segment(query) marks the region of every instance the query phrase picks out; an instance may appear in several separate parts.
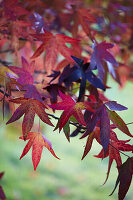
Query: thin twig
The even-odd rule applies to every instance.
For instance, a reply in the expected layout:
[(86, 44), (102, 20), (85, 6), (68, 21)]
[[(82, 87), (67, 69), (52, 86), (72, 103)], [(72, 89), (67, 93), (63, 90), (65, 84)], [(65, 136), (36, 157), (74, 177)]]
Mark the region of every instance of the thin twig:
[(119, 150), (114, 146), (110, 143), (108, 144), (110, 145), (114, 148), (119, 152), (125, 156), (129, 158), (131, 157)]
[[(77, 128), (81, 128), (86, 130), (86, 127), (84, 127), (81, 125), (78, 124), (80, 123), (76, 123), (69, 121), (69, 125), (70, 124), (77, 127)], [(57, 117), (54, 115), (47, 113), (47, 115), (57, 120), (59, 120), (59, 117)]]

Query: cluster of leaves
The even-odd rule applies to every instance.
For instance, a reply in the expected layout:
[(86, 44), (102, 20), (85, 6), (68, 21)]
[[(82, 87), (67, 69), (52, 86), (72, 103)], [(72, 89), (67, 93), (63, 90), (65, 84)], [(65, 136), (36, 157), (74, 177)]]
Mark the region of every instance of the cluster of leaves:
[[(35, 171), (41, 158), (43, 147), (47, 148), (55, 158), (59, 159), (53, 150), (51, 142), (40, 132), (40, 119), (46, 124), (53, 127), (55, 126), (54, 130), (58, 129), (63, 131), (69, 143), (71, 138), (80, 135), (80, 139), (87, 137), (86, 145), (83, 154), (82, 159), (90, 152), (94, 138), (101, 145), (102, 149), (96, 157), (103, 159), (109, 156), (109, 161), (106, 182), (109, 176), (112, 163), (115, 159), (118, 171), (118, 177), (115, 188), (116, 188), (120, 181), (119, 190), (119, 200), (123, 200), (127, 192), (131, 182), (133, 171), (133, 158), (128, 158), (126, 162), (122, 164), (121, 153), (128, 151), (133, 153), (133, 145), (127, 143), (131, 140), (119, 140), (115, 131), (116, 128), (131, 138), (133, 137), (126, 124), (116, 112), (126, 110), (126, 107), (108, 99), (104, 96), (104, 91), (111, 88), (107, 86), (109, 73), (122, 88), (127, 80), (132, 80), (131, 56), (133, 48), (132, 45), (133, 40), (132, 31), (132, 22), (131, 11), (132, 1), (121, 2), (113, 1), (107, 1), (102, 4), (102, 1), (98, 1), (66, 0), (51, 0), (47, 1), (17, 0), (3, 0), (0, 4), (0, 18), (1, 16), (0, 29), (0, 92), (4, 118), (5, 106), (5, 102), (9, 105), (12, 115), (6, 124), (9, 124), (17, 121), (24, 115), (22, 126), (22, 135), (18, 138), (25, 141), (29, 140), (22, 153), (20, 159), (27, 154), (32, 146), (32, 160)], [(39, 117), (39, 124), (37, 129), (34, 122), (35, 114)], [(56, 110), (63, 110), (60, 118), (56, 117)], [(51, 118), (57, 119), (57, 124), (53, 125)], [(5, 199), (2, 187), (0, 193), (2, 199)], [(71, 133), (70, 126), (74, 126), (75, 130)], [(51, 114), (51, 109), (55, 113)], [(117, 63), (116, 59), (120, 60)]]

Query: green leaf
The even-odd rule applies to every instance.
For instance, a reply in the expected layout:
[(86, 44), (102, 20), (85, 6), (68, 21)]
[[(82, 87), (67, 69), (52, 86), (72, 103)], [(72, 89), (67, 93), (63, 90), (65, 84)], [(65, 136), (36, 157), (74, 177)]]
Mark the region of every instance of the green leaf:
[(70, 130), (69, 121), (68, 121), (63, 128), (63, 130), (68, 141), (70, 142)]

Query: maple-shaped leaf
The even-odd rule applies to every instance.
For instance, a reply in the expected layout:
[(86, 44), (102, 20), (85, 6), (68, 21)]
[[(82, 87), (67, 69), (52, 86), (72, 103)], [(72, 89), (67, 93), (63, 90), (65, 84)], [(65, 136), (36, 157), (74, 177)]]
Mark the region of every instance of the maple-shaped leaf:
[(56, 79), (60, 74), (60, 71), (56, 71), (54, 70), (52, 71), (54, 72), (47, 77), (53, 77), (49, 83), (50, 83)]
[(111, 63), (116, 66), (118, 66), (118, 64), (114, 57), (112, 55), (107, 49), (109, 49), (113, 47), (114, 45), (110, 43), (106, 43), (106, 41), (104, 41), (100, 43), (98, 43), (94, 41), (93, 48), (93, 52), (91, 58), (90, 66), (92, 70), (97, 68), (98, 70), (98, 74), (101, 80), (102, 79), (103, 81), (105, 71), (102, 63), (102, 60), (107, 61)]
[(17, 78), (18, 83), (22, 84), (23, 85), (29, 84), (33, 84), (34, 80), (33, 79), (33, 75), (35, 67), (35, 61), (30, 62), (32, 63), (28, 63), (28, 61), (23, 57), (21, 58), (22, 62), (22, 68), (14, 66), (8, 66), (9, 69), (19, 76), (18, 80)]
[(44, 21), (44, 17), (43, 17), (36, 12), (35, 12), (29, 16), (30, 22), (31, 20), (32, 28), (32, 29), (36, 31), (36, 33), (42, 33), (43, 31), (43, 29), (48, 30), (49, 30), (48, 23), (45, 18), (45, 20)]
[(127, 126), (121, 117), (114, 111), (112, 111), (107, 108), (106, 109), (108, 113), (109, 117), (115, 126), (119, 129), (124, 133), (131, 137), (133, 137), (130, 132)]
[[(65, 25), (67, 29), (72, 29), (71, 32), (72, 32), (72, 36), (75, 38), (77, 37), (78, 31), (79, 26), (81, 26), (83, 30), (87, 35), (91, 37), (91, 30), (90, 26), (92, 23), (96, 23), (96, 19), (91, 13), (89, 9), (84, 8), (80, 5), (74, 5), (73, 4), (72, 9), (70, 9), (67, 13), (63, 13), (61, 17), (61, 21), (63, 26)], [(73, 21), (73, 24), (70, 23)]]
[(62, 93), (65, 89), (65, 87), (61, 86), (60, 86), (57, 84), (50, 84), (50, 85), (42, 89), (48, 90), (47, 91), (50, 95), (50, 100), (51, 104), (57, 103), (57, 95), (59, 95), (59, 89)]
[(51, 126), (53, 126), (53, 125), (49, 119), (48, 116), (45, 111), (46, 106), (38, 100), (34, 99), (22, 98), (22, 97), (20, 98), (12, 99), (9, 101), (17, 104), (21, 104), (15, 111), (12, 116), (8, 121), (6, 124), (12, 123), (13, 122), (19, 119), (24, 115), (24, 118), (22, 124), (22, 129), (24, 138), (25, 140), (28, 133), (29, 133), (32, 127), (33, 127), (35, 114), (37, 114), (42, 121), (47, 124)]
[(119, 150), (120, 151), (133, 151), (133, 146), (129, 144), (126, 143), (130, 141), (129, 140), (125, 141), (123, 140), (119, 140), (115, 138), (115, 140), (112, 139), (114, 139), (114, 135), (113, 136), (112, 138), (112, 133), (115, 134), (114, 133), (113, 131), (111, 134), (111, 139), (110, 144), (107, 151), (106, 155), (104, 155), (104, 150), (102, 149), (100, 153), (96, 156), (94, 156), (98, 158), (102, 158), (102, 159), (108, 156), (109, 156), (109, 160), (108, 167), (107, 175), (106, 179), (104, 183), (105, 184), (109, 176), (110, 171), (112, 164), (114, 160), (116, 161), (118, 172), (119, 170), (120, 165), (121, 167), (122, 162), (120, 154)]
[(85, 126), (86, 126), (86, 123), (84, 119), (84, 114), (83, 116), (82, 110), (87, 109), (87, 110), (91, 110), (91, 111), (93, 110), (89, 104), (89, 102), (77, 102), (73, 100), (71, 96), (63, 94), (60, 90), (59, 93), (59, 94), (61, 98), (64, 101), (50, 105), (48, 106), (51, 107), (53, 109), (60, 110), (64, 110), (60, 119), (59, 126), (59, 131), (61, 131), (61, 130), (65, 125), (71, 116), (73, 115), (79, 123)]
[(51, 74), (52, 69), (54, 69), (57, 58), (58, 53), (59, 53), (66, 58), (69, 62), (73, 62), (71, 55), (73, 54), (70, 49), (70, 48), (67, 47), (66, 43), (71, 43), (69, 44), (76, 43), (79, 41), (79, 40), (71, 38), (71, 37), (66, 36), (62, 34), (58, 34), (54, 35), (52, 33), (45, 30), (45, 33), (41, 34), (37, 34), (31, 35), (38, 40), (43, 42), (35, 52), (31, 58), (33, 59), (39, 56), (45, 51), (46, 51), (45, 58), (45, 64), (46, 70), (49, 76), (50, 72)]
[[(2, 200), (6, 200), (6, 197), (3, 189), (1, 185), (0, 186), (0, 199)], [(0, 172), (0, 178), (1, 180), (4, 174), (4, 172)]]
[[(43, 147), (46, 147), (51, 153), (55, 158), (59, 159), (54, 152), (53, 148), (52, 150), (52, 146), (50, 142), (51, 141), (48, 141), (44, 135), (39, 132), (35, 133), (37, 132), (29, 132), (27, 136), (26, 140), (29, 140), (24, 149), (20, 158), (21, 159), (27, 154), (31, 147), (32, 147), (32, 160), (34, 168), (35, 171), (40, 161), (42, 153)], [(25, 139), (22, 137), (20, 137), (20, 139)]]
[(74, 65), (71, 69), (69, 64), (64, 69), (59, 79), (59, 83), (60, 85), (63, 81), (68, 89), (72, 82), (76, 82), (80, 80), (81, 77), (81, 80), (79, 94), (78, 101), (80, 101), (85, 92), (86, 84), (87, 80), (94, 86), (103, 90), (105, 90), (105, 88), (101, 80), (91, 71), (89, 67), (89, 63), (82, 64), (84, 60), (76, 57), (75, 56), (71, 56), (73, 59), (78, 65)]
[(125, 197), (127, 193), (130, 186), (132, 180), (133, 170), (133, 157), (129, 158), (120, 166), (120, 171), (118, 177), (116, 181), (115, 187), (114, 189), (110, 195), (111, 196), (113, 194), (115, 190), (119, 183), (119, 187), (118, 196), (119, 200), (123, 200)]

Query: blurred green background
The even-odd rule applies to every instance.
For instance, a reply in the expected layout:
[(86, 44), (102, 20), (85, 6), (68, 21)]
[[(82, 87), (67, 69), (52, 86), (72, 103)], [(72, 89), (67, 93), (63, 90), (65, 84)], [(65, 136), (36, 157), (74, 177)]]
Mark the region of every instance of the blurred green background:
[[(31, 150), (20, 162), (19, 158), (25, 145), (24, 141), (18, 139), (21, 134), (20, 123), (18, 127), (15, 123), (7, 126), (5, 125), (6, 119), (4, 123), (1, 120), (0, 137), (0, 171), (5, 171), (5, 174), (1, 182), (2, 185), (8, 200), (37, 200), (35, 199), (44, 200), (117, 200), (117, 194), (118, 188), (110, 198), (109, 195), (113, 190), (117, 175), (116, 163), (114, 162), (112, 166), (110, 175), (107, 183), (103, 186), (107, 171), (108, 163), (108, 158), (103, 160), (93, 157), (93, 155), (97, 155), (101, 148), (97, 143), (94, 143), (91, 151), (82, 162), (81, 159), (86, 141), (86, 137), (84, 140), (79, 140), (79, 136), (71, 139), (70, 144), (66, 139), (63, 133), (53, 132), (53, 128), (48, 126), (44, 126), (42, 133), (51, 141), (54, 150), (57, 155), (62, 160), (58, 160), (49, 153), (47, 149), (43, 150), (42, 158), (36, 171), (34, 172), (31, 157)], [(117, 84), (112, 80), (110, 80), (108, 85), (113, 87), (106, 92), (106, 95), (112, 100), (116, 100), (121, 104), (130, 108), (126, 111), (119, 112), (120, 116), (124, 119), (126, 123), (133, 121), (133, 102), (132, 104), (133, 96), (133, 84), (128, 82), (124, 89), (120, 90)], [(132, 184), (125, 200), (133, 200)], [(125, 140), (130, 138), (117, 130), (119, 138), (125, 139)], [(129, 125), (129, 128), (132, 134), (133, 125)], [(122, 156), (124, 162), (127, 158)]]

